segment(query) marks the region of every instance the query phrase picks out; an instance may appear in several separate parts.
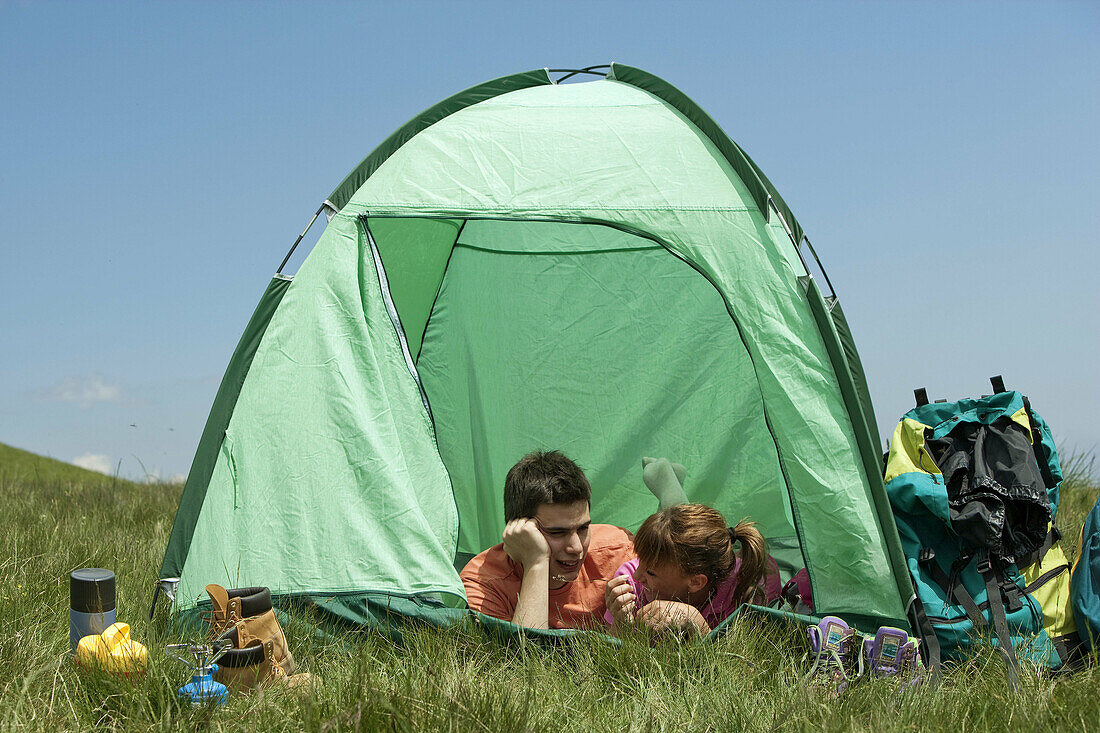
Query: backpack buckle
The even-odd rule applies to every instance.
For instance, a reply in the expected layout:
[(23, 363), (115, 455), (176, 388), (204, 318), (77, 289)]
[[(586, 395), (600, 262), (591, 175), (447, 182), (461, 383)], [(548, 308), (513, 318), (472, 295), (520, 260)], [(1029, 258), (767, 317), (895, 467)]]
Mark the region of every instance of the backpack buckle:
[(1023, 605), (1022, 597), (1023, 593), (1017, 584), (1010, 581), (1006, 580), (1000, 584), (1001, 591), (1006, 600), (1006, 608), (1010, 613), (1019, 610)]
[(933, 561), (937, 555), (932, 547), (922, 547), (918, 554), (918, 564), (925, 565)]
[(988, 558), (980, 558), (976, 565), (976, 569), (978, 573), (984, 576), (992, 570), (992, 564)]

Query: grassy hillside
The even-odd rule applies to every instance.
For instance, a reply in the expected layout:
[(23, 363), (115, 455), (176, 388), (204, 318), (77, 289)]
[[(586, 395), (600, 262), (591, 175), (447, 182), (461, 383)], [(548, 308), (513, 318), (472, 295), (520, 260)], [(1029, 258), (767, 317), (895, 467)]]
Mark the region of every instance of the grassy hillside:
[[(163, 655), (167, 636), (163, 604), (154, 622), (148, 619), (149, 602), (179, 496), (179, 486), (132, 484), (122, 492), (99, 476), (81, 484), (59, 464), (54, 475), (3, 474), (0, 483), (0, 667), (6, 671), (0, 684), (0, 730), (86, 730), (96, 728), (135, 730), (476, 730), (480, 731), (763, 730), (1093, 730), (1100, 717), (1100, 669), (1093, 667), (1070, 677), (1052, 679), (1029, 667), (1019, 693), (1008, 692), (1002, 664), (991, 651), (948, 671), (941, 687), (903, 695), (888, 681), (857, 684), (838, 697), (805, 685), (803, 630), (743, 619), (717, 644), (662, 644), (654, 648), (635, 638), (618, 650), (599, 640), (581, 640), (572, 648), (550, 649), (519, 643), (502, 648), (475, 629), (412, 632), (401, 647), (370, 633), (354, 639), (319, 640), (307, 621), (295, 620), (287, 634), (299, 667), (320, 677), (320, 685), (302, 697), (279, 690), (236, 696), (222, 709), (192, 709), (179, 704), (174, 691), (187, 680), (183, 666)], [(76, 668), (68, 656), (68, 572), (86, 566), (113, 568), (118, 576), (118, 619), (132, 624), (133, 637), (151, 647), (149, 670), (131, 682)], [(1099, 490), (1080, 473), (1065, 482), (1060, 520), (1072, 551), (1082, 521)]]
[(58, 482), (87, 485), (109, 482), (130, 485), (128, 481), (109, 476), (54, 459), (16, 448), (0, 443), (0, 482)]

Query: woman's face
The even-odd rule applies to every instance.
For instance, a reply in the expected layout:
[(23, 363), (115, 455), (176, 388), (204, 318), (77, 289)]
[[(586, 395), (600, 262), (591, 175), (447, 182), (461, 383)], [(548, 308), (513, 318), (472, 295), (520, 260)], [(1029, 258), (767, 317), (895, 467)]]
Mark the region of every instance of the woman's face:
[(634, 578), (646, 591), (647, 601), (660, 600), (676, 601), (688, 603), (690, 595), (701, 587), (700, 580), (702, 578), (702, 585), (706, 585), (706, 577), (699, 574), (691, 575), (683, 573), (675, 564), (669, 563), (659, 566), (648, 563), (639, 557), (639, 565)]

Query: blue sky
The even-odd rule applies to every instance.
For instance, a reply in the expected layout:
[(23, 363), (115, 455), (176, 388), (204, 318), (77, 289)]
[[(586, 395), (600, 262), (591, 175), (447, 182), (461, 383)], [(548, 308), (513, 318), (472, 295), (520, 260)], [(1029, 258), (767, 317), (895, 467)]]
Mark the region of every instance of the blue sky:
[(912, 404), (912, 388), (927, 385), (933, 397), (956, 398), (988, 391), (987, 376), (1003, 372), (1009, 386), (1027, 392), (1066, 449), (1081, 452), (1097, 446), (1097, 397), (1100, 150), (1100, 6), (1092, 3), (547, 3), (169, 4), (0, 2), (0, 255), (0, 442), (133, 477), (185, 475), (223, 370), (251, 311), (293, 239), (325, 196), (381, 140), (420, 109), (473, 84), (519, 70), (622, 62), (654, 72), (689, 94), (752, 156), (781, 191), (821, 255), (855, 332), (884, 435)]

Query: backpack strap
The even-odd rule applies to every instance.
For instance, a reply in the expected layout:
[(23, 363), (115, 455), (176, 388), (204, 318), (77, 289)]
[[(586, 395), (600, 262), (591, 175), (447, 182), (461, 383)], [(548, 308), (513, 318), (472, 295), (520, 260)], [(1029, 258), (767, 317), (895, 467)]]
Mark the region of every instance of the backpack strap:
[(1075, 631), (1064, 635), (1050, 638), (1050, 640), (1059, 656), (1062, 664), (1059, 668), (1053, 671), (1055, 674), (1072, 672), (1080, 669), (1084, 660), (1085, 651), (1079, 633)]
[(1022, 569), (1030, 567), (1035, 564), (1042, 562), (1049, 550), (1058, 542), (1062, 539), (1062, 534), (1058, 528), (1052, 524), (1050, 529), (1047, 534), (1042, 545), (1034, 551), (1017, 557), (1017, 566)]
[(910, 601), (908, 612), (914, 633), (918, 636), (923, 647), (923, 657), (926, 667), (931, 673), (933, 685), (939, 685), (941, 669), (941, 649), (938, 637), (928, 618), (923, 604), (916, 590), (916, 586), (914, 581), (914, 594)]
[(1023, 606), (1026, 595), (1017, 583), (1002, 575), (999, 585), (1002, 593), (1007, 612), (1010, 613), (1020, 610)]
[(1062, 537), (1060, 530), (1052, 524), (1051, 528), (1048, 533), (1044, 541), (1044, 543), (1039, 550), (1035, 562), (1041, 562), (1045, 557), (1048, 551), (1052, 548), (1055, 543), (1059, 542)]
[(999, 648), (1006, 662), (1009, 685), (1013, 692), (1019, 688), (1019, 665), (1011, 639), (1004, 606), (1001, 596), (1000, 580), (1004, 577), (998, 561), (995, 565), (995, 558), (991, 559), (987, 550), (982, 549), (978, 556), (977, 570), (984, 579), (989, 600), (991, 614)]
[(1023, 403), (1031, 428), (1032, 446), (1035, 457), (1043, 479), (1048, 490), (1055, 486), (1055, 482), (1048, 463), (1044, 458), (1041, 451), (1042, 439), (1042, 435), (1039, 429), (1032, 409), (1028, 397), (1021, 395)]
[(918, 563), (931, 579), (943, 589), (949, 601), (962, 606), (975, 629), (985, 625), (985, 620), (972, 596), (962, 583), (957, 573), (950, 577), (944, 571), (935, 558), (935, 552), (930, 546), (921, 549), (918, 555)]

